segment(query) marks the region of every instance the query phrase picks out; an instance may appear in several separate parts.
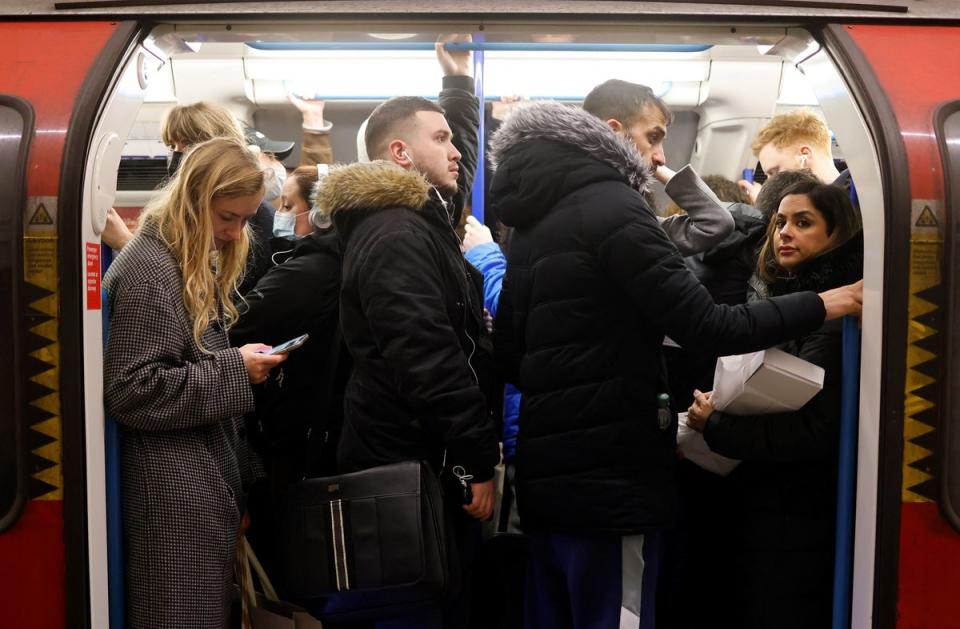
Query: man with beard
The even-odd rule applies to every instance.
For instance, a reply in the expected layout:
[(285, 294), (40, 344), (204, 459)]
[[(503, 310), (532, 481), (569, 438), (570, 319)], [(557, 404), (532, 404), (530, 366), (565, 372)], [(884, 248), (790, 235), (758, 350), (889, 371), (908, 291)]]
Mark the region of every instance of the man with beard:
[[(465, 262), (455, 228), (476, 169), (479, 108), (468, 73), (469, 53), (450, 53), (438, 45), (437, 53), (446, 74), (438, 105), (420, 97), (398, 97), (381, 104), (369, 118), (365, 133), (366, 152), (376, 161), (332, 169), (318, 194), (317, 205), (331, 217), (342, 243), (341, 327), (355, 364), (344, 397), (344, 424), (337, 457), (341, 471), (350, 472), (407, 460), (426, 460), (449, 488), (445, 493), (447, 517), (454, 528), (465, 593), (469, 591), (469, 567), (479, 539), (479, 521), (490, 517), (493, 506), (493, 469), (500, 459), (497, 435), (484, 397), (482, 276)], [(441, 609), (381, 622), (382, 627), (466, 627), (467, 621), (466, 597), (460, 595)]]
[(675, 513), (676, 418), (670, 407), (662, 354), (665, 333), (684, 346), (701, 346), (722, 355), (763, 349), (818, 328), (827, 319), (860, 312), (863, 291), (860, 284), (821, 293), (797, 293), (750, 305), (718, 306), (690, 272), (639, 192), (649, 184), (650, 168), (633, 143), (592, 114), (556, 103), (541, 103), (514, 111), (491, 141), (496, 170), (492, 184), (493, 210), (513, 231), (496, 326), (496, 353), (507, 377), (524, 394), (516, 459), (520, 521), (531, 538), (531, 564), (526, 603), (528, 627), (655, 627), (655, 595), (661, 548), (661, 531), (672, 524)]

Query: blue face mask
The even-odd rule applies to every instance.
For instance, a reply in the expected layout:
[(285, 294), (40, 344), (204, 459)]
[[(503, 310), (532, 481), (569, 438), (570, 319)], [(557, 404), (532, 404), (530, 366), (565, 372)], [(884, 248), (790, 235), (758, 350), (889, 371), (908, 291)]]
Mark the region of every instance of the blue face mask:
[(274, 216), (273, 227), (273, 235), (278, 238), (284, 238), (292, 240), (296, 239), (295, 226), (296, 218), (297, 214), (276, 212)]

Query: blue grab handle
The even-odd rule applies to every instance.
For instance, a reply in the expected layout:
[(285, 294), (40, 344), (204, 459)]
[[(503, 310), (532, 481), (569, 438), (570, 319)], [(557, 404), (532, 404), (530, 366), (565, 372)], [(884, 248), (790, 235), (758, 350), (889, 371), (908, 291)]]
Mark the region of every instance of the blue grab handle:
[[(109, 417), (105, 416), (104, 434), (105, 444), (105, 478), (106, 484), (108, 589), (109, 629), (125, 629), (125, 600), (122, 513), (121, 509), (120, 464), (120, 437), (118, 424)], [(105, 349), (109, 334), (109, 311), (107, 291), (102, 288), (101, 303), (103, 341)], [(102, 278), (112, 262), (113, 255), (111, 250), (107, 245), (102, 245), (101, 260)]]
[(859, 408), (860, 336), (859, 322), (856, 318), (848, 316), (842, 320), (842, 387), (838, 482), (834, 582), (834, 597), (832, 623), (833, 629), (849, 629), (850, 622), (856, 483)]

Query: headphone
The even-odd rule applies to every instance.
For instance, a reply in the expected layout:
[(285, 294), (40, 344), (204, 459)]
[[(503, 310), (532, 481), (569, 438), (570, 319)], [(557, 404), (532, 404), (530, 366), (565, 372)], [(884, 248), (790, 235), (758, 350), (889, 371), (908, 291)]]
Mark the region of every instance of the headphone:
[(313, 201), (312, 206), (308, 214), (308, 219), (311, 225), (316, 229), (321, 229), (329, 227), (330, 223), (330, 218), (316, 205), (319, 189), (323, 181), (329, 173), (329, 164), (317, 164), (317, 182), (314, 184), (312, 197)]
[(799, 157), (801, 168), (805, 168), (805, 166), (807, 159), (807, 155), (800, 153)]

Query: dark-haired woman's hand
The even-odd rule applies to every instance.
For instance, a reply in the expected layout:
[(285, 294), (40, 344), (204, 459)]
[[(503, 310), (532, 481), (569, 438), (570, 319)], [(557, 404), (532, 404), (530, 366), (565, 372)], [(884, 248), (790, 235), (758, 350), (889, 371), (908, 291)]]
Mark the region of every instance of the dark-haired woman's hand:
[(694, 403), (688, 408), (687, 424), (690, 428), (700, 433), (704, 431), (706, 423), (710, 416), (714, 410), (714, 406), (712, 400), (712, 392), (704, 393), (697, 390), (694, 393)]

